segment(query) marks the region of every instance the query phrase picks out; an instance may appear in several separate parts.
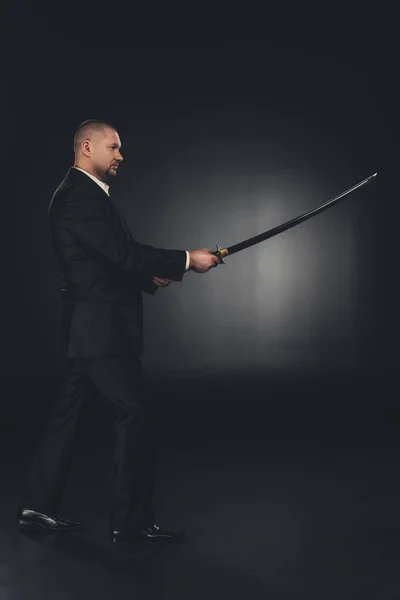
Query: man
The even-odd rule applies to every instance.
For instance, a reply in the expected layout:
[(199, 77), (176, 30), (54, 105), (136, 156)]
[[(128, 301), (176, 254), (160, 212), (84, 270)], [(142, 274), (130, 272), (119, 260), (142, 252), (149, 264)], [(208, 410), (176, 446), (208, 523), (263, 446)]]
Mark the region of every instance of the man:
[(66, 337), (68, 372), (63, 391), (56, 403), (45, 429), (30, 470), (18, 518), (20, 528), (45, 528), (61, 532), (79, 528), (83, 525), (58, 516), (63, 486), (70, 460), (73, 437), (80, 407), (86, 395), (94, 389), (112, 409), (115, 416), (113, 427), (116, 439), (113, 474), (113, 504), (110, 522), (112, 543), (129, 542), (138, 539), (156, 539), (171, 540), (179, 538), (184, 534), (163, 530), (156, 524), (153, 507), (154, 459), (153, 431), (151, 422), (152, 398), (146, 386), (140, 359), (143, 348), (142, 290), (153, 294), (153, 289), (168, 286), (171, 280), (180, 281), (188, 269), (203, 274), (221, 262), (207, 248), (191, 251), (158, 249), (138, 242), (132, 236), (124, 220), (109, 196), (109, 185), (116, 176), (122, 161), (120, 138), (116, 130), (108, 123), (91, 120), (85, 122), (79, 127), (74, 139), (75, 163), (54, 194), (49, 207), (49, 226), (52, 243), (63, 274), (63, 326)]

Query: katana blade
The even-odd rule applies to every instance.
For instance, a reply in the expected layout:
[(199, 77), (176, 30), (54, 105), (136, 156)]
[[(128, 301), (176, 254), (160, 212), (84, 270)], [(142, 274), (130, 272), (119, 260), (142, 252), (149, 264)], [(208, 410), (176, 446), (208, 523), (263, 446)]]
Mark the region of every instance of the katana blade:
[(255, 245), (261, 242), (271, 238), (299, 224), (320, 213), (357, 190), (365, 186), (377, 177), (377, 173), (374, 174), (321, 205), (314, 209), (289, 221), (260, 234), (231, 246), (226, 248), (223, 248), (217, 245), (217, 249), (213, 254), (220, 257), (223, 263), (223, 258)]

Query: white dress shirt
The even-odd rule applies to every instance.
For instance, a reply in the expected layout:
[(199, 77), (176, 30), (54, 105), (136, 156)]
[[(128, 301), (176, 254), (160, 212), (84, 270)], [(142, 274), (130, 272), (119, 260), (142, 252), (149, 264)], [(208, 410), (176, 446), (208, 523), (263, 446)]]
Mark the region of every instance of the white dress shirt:
[(109, 191), (109, 185), (108, 185), (97, 178), (90, 173), (78, 167), (74, 166), (74, 168), (80, 171), (85, 174), (101, 187), (105, 193), (109, 196), (110, 196)]
[[(90, 173), (78, 167), (74, 166), (74, 168), (80, 171), (85, 174), (101, 187), (105, 193), (109, 196), (110, 196), (109, 191), (109, 185), (108, 185), (94, 176)], [(186, 259), (185, 272), (188, 271), (190, 262), (190, 255), (188, 251), (184, 251), (186, 252)]]

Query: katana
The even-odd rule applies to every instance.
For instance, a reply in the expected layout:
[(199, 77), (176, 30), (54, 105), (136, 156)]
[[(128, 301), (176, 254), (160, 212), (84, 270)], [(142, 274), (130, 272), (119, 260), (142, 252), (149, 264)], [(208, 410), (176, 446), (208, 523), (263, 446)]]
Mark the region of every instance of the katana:
[(342, 199), (348, 196), (357, 190), (365, 186), (377, 177), (377, 173), (374, 174), (321, 205), (314, 209), (289, 221), (284, 223), (265, 232), (226, 248), (223, 248), (219, 245), (217, 245), (217, 250), (212, 253), (219, 257), (222, 263), (225, 263), (224, 258), (228, 256), (260, 243), (294, 227), (332, 206)]

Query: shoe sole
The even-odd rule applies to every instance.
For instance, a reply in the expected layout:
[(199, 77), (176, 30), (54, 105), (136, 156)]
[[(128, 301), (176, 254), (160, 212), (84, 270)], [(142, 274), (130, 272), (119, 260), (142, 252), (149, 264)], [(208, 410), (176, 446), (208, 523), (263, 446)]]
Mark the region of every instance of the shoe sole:
[(43, 531), (62, 532), (73, 531), (78, 530), (83, 528), (83, 525), (76, 526), (67, 528), (53, 528), (37, 522), (33, 522), (25, 519), (19, 519), (18, 526), (21, 531)]

